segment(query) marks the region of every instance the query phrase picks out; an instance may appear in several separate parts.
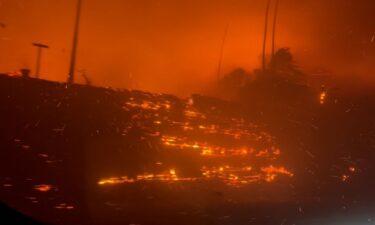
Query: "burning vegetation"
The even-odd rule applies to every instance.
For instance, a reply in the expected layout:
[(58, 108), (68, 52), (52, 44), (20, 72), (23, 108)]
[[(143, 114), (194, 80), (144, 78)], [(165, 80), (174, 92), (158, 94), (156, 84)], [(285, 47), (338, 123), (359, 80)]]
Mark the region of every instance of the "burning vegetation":
[[(187, 204), (184, 213), (199, 216), (193, 212), (202, 202), (189, 200), (195, 196), (208, 195), (213, 191), (224, 207), (237, 207), (241, 204), (256, 204), (263, 201), (284, 201), (291, 205), (286, 210), (296, 207), (303, 213), (303, 208), (310, 204), (331, 204), (335, 191), (340, 194), (334, 202), (349, 208), (358, 198), (351, 196), (357, 182), (364, 183), (371, 170), (362, 155), (370, 145), (357, 145), (352, 147), (360, 148), (362, 153), (354, 151), (337, 151), (332, 134), (355, 138), (358, 130), (363, 130), (362, 126), (354, 125), (347, 129), (344, 124), (355, 122), (354, 115), (361, 113), (352, 107), (353, 101), (346, 102), (340, 96), (331, 94), (330, 99), (321, 98), (314, 94), (308, 102), (293, 101), (280, 104), (266, 96), (274, 105), (267, 105), (249, 95), (250, 109), (240, 104), (197, 95), (183, 100), (170, 95), (133, 91), (104, 89), (80, 85), (67, 86), (63, 84), (46, 81), (16, 77), (1, 76), (3, 102), (2, 119), (17, 116), (17, 120), (4, 122), (8, 132), (2, 133), (7, 161), (22, 161), (24, 165), (3, 163), (2, 188), (7, 195), (1, 198), (19, 205), (40, 205), (45, 211), (69, 215), (65, 220), (76, 221), (85, 204), (78, 196), (90, 196), (93, 214), (105, 214), (105, 218), (118, 210), (131, 214), (127, 205), (129, 201), (136, 211), (144, 211), (150, 203), (169, 211), (174, 210), (159, 203), (167, 200), (171, 205)], [(370, 143), (372, 139), (371, 133), (361, 132), (360, 141)], [(329, 124), (324, 117), (342, 119), (342, 123)], [(133, 199), (126, 196), (133, 191), (143, 190), (141, 195)], [(260, 85), (264, 80), (255, 80), (253, 84), (266, 89)], [(7, 197), (22, 192), (22, 198)], [(324, 141), (315, 141), (309, 145), (305, 143), (308, 139)], [(41, 142), (39, 137), (48, 137), (46, 142)], [(316, 121), (308, 120), (315, 117)]]
[[(154, 163), (156, 171), (151, 170), (131, 176), (126, 176), (103, 178), (98, 181), (99, 185), (114, 184), (124, 184), (149, 181), (171, 182), (186, 181), (199, 182), (213, 180), (219, 180), (227, 185), (238, 186), (263, 181), (272, 182), (278, 175), (292, 177), (293, 173), (289, 171), (283, 166), (274, 167), (281, 153), (275, 142), (275, 138), (254, 124), (242, 118), (230, 117), (221, 113), (215, 108), (207, 109), (210, 111), (204, 112), (195, 107), (194, 98), (177, 103), (170, 100), (163, 100), (163, 95), (154, 95), (148, 94), (147, 99), (132, 97), (122, 105), (124, 112), (130, 112), (132, 120), (125, 124), (122, 133), (124, 137), (130, 135), (132, 130), (137, 129), (143, 134), (139, 139), (148, 143), (150, 148), (158, 148), (161, 153)], [(193, 173), (178, 167), (178, 161), (163, 162), (163, 154), (168, 155), (190, 155), (194, 161), (195, 176), (177, 175)]]
[[(12, 206), (29, 215), (54, 224), (160, 224), (173, 225), (181, 221), (185, 224), (298, 224), (312, 216), (323, 215), (327, 212), (348, 213), (360, 208), (375, 209), (373, 193), (375, 186), (372, 177), (374, 173), (375, 126), (374, 113), (375, 94), (372, 90), (355, 92), (352, 87), (346, 90), (338, 88), (338, 83), (319, 80), (315, 85), (312, 77), (302, 72), (289, 48), (276, 48), (276, 34), (280, 0), (267, 0), (266, 9), (261, 68), (251, 72), (238, 68), (223, 76), (221, 74), (229, 25), (226, 28), (220, 51), (216, 83), (211, 86), (213, 97), (194, 94), (184, 100), (173, 95), (134, 90), (95, 87), (84, 69), (79, 70), (87, 85), (76, 84), (76, 62), (81, 22), (82, 0), (77, 1), (69, 74), (65, 84), (39, 79), (43, 50), (50, 46), (33, 41), (37, 51), (36, 78), (31, 77), (29, 68), (0, 76), (0, 117), (3, 128), (0, 133), (1, 154), (0, 173), (0, 201)], [(267, 55), (269, 20), (273, 10), (272, 51)], [(0, 28), (8, 28), (0, 22)]]

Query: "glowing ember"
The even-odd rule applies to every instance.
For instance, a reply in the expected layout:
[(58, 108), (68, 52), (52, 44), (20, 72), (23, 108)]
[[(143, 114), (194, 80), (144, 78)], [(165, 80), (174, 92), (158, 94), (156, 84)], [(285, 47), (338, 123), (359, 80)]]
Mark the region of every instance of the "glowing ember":
[(171, 169), (167, 172), (158, 174), (146, 174), (138, 175), (134, 177), (123, 176), (121, 177), (114, 177), (103, 179), (98, 182), (99, 185), (105, 185), (131, 183), (143, 181), (162, 181), (166, 182), (183, 181), (189, 181), (196, 180), (193, 178), (180, 178), (178, 177), (175, 169)]
[(192, 110), (185, 110), (185, 116), (191, 119), (195, 119), (199, 118), (204, 119), (207, 117), (203, 114)]
[(266, 167), (264, 167), (260, 170), (266, 174), (266, 181), (270, 182), (274, 180), (275, 179), (277, 175), (285, 175), (290, 177), (294, 176), (293, 173), (292, 173), (284, 168), (285, 167), (275, 167), (271, 165), (272, 166)]
[(160, 103), (158, 101), (157, 103), (150, 101), (143, 101), (139, 103), (131, 100), (135, 100), (133, 99), (129, 99), (132, 101), (127, 102), (124, 104), (128, 107), (135, 108), (140, 108), (146, 110), (150, 110), (157, 111), (161, 109), (169, 110), (171, 107), (170, 102), (168, 101)]
[(322, 91), (320, 94), (319, 100), (320, 104), (324, 104), (326, 100), (327, 96), (327, 92), (326, 91)]
[(191, 181), (218, 180), (229, 186), (239, 186), (252, 183), (257, 182), (265, 181), (270, 182), (274, 181), (278, 176), (283, 176), (292, 177), (294, 174), (287, 170), (283, 167), (278, 167), (270, 166), (261, 168), (260, 171), (255, 171), (252, 166), (236, 167), (225, 165), (227, 166), (215, 167), (207, 167), (205, 166), (201, 168), (201, 176), (197, 177), (178, 177), (174, 169), (170, 169), (168, 172), (159, 174), (149, 174), (137, 175), (134, 179), (126, 176), (120, 177), (114, 177), (103, 179), (98, 182), (99, 185), (111, 185), (118, 184), (131, 183), (143, 181), (159, 181), (168, 182), (187, 181)]
[(344, 174), (341, 176), (341, 180), (344, 182), (348, 181), (350, 177), (349, 175)]
[(52, 188), (52, 186), (50, 185), (44, 184), (40, 184), (42, 185), (36, 185), (35, 184), (34, 189), (39, 191), (42, 192), (47, 192), (51, 190)]
[(66, 203), (62, 203), (57, 205), (53, 208), (66, 210), (70, 210), (74, 209), (74, 206), (73, 205), (69, 205)]
[(170, 147), (180, 149), (186, 149), (199, 150), (200, 154), (204, 156), (214, 156), (218, 157), (233, 156), (242, 156), (254, 154), (255, 157), (273, 159), (281, 154), (281, 150), (273, 146), (270, 147), (270, 149), (264, 149), (257, 151), (255, 149), (246, 147), (234, 148), (228, 148), (217, 146), (210, 146), (206, 143), (202, 143), (195, 141), (188, 142), (186, 138), (182, 137), (170, 136), (163, 136), (161, 139), (163, 143), (166, 147)]
[[(204, 114), (195, 108), (193, 104), (185, 103), (182, 120), (170, 119), (168, 110), (172, 109), (170, 102), (158, 100), (148, 96), (146, 100), (137, 100), (131, 98), (125, 103), (124, 110), (134, 112), (131, 122), (125, 128), (121, 135), (126, 135), (135, 126), (145, 133), (139, 140), (148, 140), (148, 137), (159, 140), (158, 144), (162, 152), (174, 151), (179, 154), (191, 153), (203, 160), (195, 165), (198, 174), (191, 176), (181, 176), (178, 172), (186, 172), (156, 160), (153, 164), (163, 171), (153, 172), (151, 168), (132, 176), (115, 176), (98, 180), (98, 185), (104, 186), (106, 185), (129, 184), (137, 182), (162, 182), (166, 183), (204, 181), (219, 181), (229, 186), (240, 186), (258, 182), (274, 182), (278, 176), (292, 177), (293, 173), (289, 171), (284, 167), (276, 167), (271, 165), (281, 156), (281, 151), (275, 144), (275, 138), (257, 127), (241, 118), (216, 117), (210, 114)], [(211, 161), (208, 165), (207, 160)]]

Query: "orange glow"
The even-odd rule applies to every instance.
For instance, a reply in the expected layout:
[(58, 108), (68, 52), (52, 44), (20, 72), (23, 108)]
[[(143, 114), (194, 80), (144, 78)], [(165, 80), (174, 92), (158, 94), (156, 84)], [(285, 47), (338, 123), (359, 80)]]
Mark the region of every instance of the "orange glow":
[(350, 177), (349, 175), (344, 174), (341, 176), (341, 180), (344, 182), (348, 181)]
[(274, 180), (277, 176), (278, 175), (282, 174), (290, 177), (294, 176), (293, 173), (292, 173), (284, 168), (285, 167), (275, 167), (271, 165), (272, 166), (266, 167), (264, 167), (260, 170), (265, 173), (265, 178), (267, 182), (270, 182)]
[(206, 143), (201, 143), (194, 141), (191, 143), (187, 142), (187, 138), (182, 137), (170, 136), (163, 136), (161, 139), (164, 145), (168, 147), (176, 148), (181, 149), (186, 149), (199, 150), (200, 154), (204, 156), (214, 156), (218, 157), (229, 156), (242, 156), (251, 155), (255, 153), (254, 157), (264, 158), (268, 158), (273, 159), (281, 154), (281, 150), (273, 146), (269, 149), (265, 149), (257, 151), (255, 149), (246, 147), (236, 148), (228, 148), (217, 146), (210, 146)]
[(60, 209), (65, 210), (73, 210), (74, 208), (74, 206), (73, 205), (69, 205), (66, 203), (62, 203), (57, 205), (53, 208), (59, 209), (62, 210)]
[[(78, 52), (79, 58), (78, 68), (86, 70), (95, 85), (134, 88), (159, 92), (176, 93), (183, 96), (201, 91), (214, 77), (213, 68), (216, 64), (225, 26), (229, 24), (228, 36), (224, 48), (223, 74), (237, 67), (241, 67), (250, 71), (259, 66), (259, 55), (261, 51), (264, 5), (265, 1), (252, 1), (238, 0), (235, 5), (230, 1), (225, 1), (219, 4), (215, 1), (168, 1), (147, 2), (148, 14), (143, 17), (144, 3), (139, 1), (115, 1), (105, 4), (101, 1), (91, 0), (84, 8), (83, 22)], [(1, 28), (2, 34), (1, 47), (4, 52), (18, 52), (0, 56), (0, 71), (14, 71), (24, 67), (34, 69), (35, 52), (29, 44), (36, 39), (51, 45), (51, 49), (45, 53), (43, 68), (41, 72), (42, 78), (65, 81), (71, 41), (70, 37), (74, 15), (74, 4), (68, 1), (62, 1), (57, 4), (50, 2), (41, 2), (18, 4), (11, 2), (0, 9), (8, 28)], [(353, 57), (357, 54), (346, 54), (346, 46), (344, 30), (345, 23), (342, 17), (356, 10), (345, 9), (336, 14), (327, 8), (326, 0), (318, 4), (314, 1), (299, 1), (299, 5), (290, 1), (283, 3), (283, 17), (278, 24), (280, 28), (277, 34), (277, 47), (291, 47), (303, 63), (303, 67), (320, 67), (323, 61), (329, 68), (356, 74), (360, 73), (373, 81), (371, 70), (365, 74), (371, 67), (372, 58)], [(373, 41), (372, 28), (366, 21), (372, 17), (356, 17), (352, 20), (358, 22), (358, 28), (368, 35), (367, 39)], [(328, 36), (328, 32), (322, 32), (321, 24), (328, 22), (334, 35)], [(100, 43), (116, 43), (116, 48), (108, 48), (96, 47)], [(364, 35), (353, 36), (353, 43), (361, 42)], [(82, 75), (77, 72), (77, 82), (84, 82)], [(38, 29), (31, 29), (29, 24), (39, 24)], [(104, 9), (99, 18), (96, 9)], [(25, 14), (23, 9), (27, 6), (29, 13)], [(109, 35), (98, 35), (98, 30), (102, 32)], [(188, 12), (195, 12), (193, 18)], [(46, 16), (51, 20), (43, 20)], [(359, 47), (356, 51), (363, 51)], [(297, 21), (293, 18), (302, 18)], [(153, 22), (158, 26), (153, 26)]]
[(100, 185), (110, 185), (132, 183), (144, 181), (145, 182), (155, 181), (170, 182), (195, 181), (202, 180), (200, 181), (218, 180), (229, 186), (240, 186), (257, 182), (261, 182), (264, 181), (269, 182), (273, 182), (278, 176), (282, 176), (293, 177), (294, 175), (283, 167), (276, 167), (272, 166), (264, 167), (259, 171), (254, 170), (251, 166), (237, 167), (226, 165), (227, 166), (215, 167), (209, 167), (203, 166), (201, 169), (201, 176), (197, 177), (178, 177), (176, 172), (174, 169), (170, 169), (168, 172), (159, 174), (148, 174), (138, 175), (134, 178), (130, 178), (126, 176), (120, 177), (114, 177), (103, 179), (97, 182)]
[(327, 96), (327, 92), (326, 91), (322, 91), (320, 94), (319, 99), (320, 104), (324, 104), (326, 101)]
[(171, 107), (169, 103), (169, 102), (160, 103), (156, 103), (149, 101), (143, 101), (139, 103), (132, 101), (124, 103), (126, 106), (136, 108), (140, 108), (148, 110), (152, 110), (156, 111), (160, 109), (162, 109), (169, 110)]
[(192, 110), (185, 110), (185, 116), (192, 119), (196, 118), (200, 118), (204, 119), (207, 117), (203, 114)]
[(42, 185), (36, 185), (35, 184), (34, 189), (39, 191), (42, 192), (47, 192), (51, 190), (52, 188), (52, 186), (50, 185), (44, 184), (40, 184)]
[(196, 179), (194, 178), (179, 178), (175, 169), (170, 169), (170, 170), (164, 173), (154, 174), (150, 173), (146, 174), (138, 175), (134, 177), (123, 176), (121, 177), (112, 177), (99, 180), (98, 183), (100, 185), (113, 185), (118, 184), (131, 183), (143, 181), (161, 181), (165, 182), (186, 181), (192, 181)]
[[(166, 163), (158, 161), (153, 163), (165, 172), (155, 172), (148, 170), (133, 176), (115, 176), (101, 179), (97, 182), (100, 186), (124, 184), (129, 184), (139, 182), (161, 182), (170, 183), (181, 182), (210, 181), (217, 180), (229, 186), (241, 186), (258, 182), (273, 182), (280, 176), (292, 177), (294, 174), (282, 166), (276, 167), (271, 165), (280, 157), (282, 151), (276, 146), (274, 137), (263, 131), (253, 124), (248, 122), (242, 118), (231, 118), (223, 117), (218, 120), (214, 117), (208, 114), (204, 114), (194, 107), (194, 102), (190, 99), (186, 102), (182, 120), (175, 120), (165, 116), (165, 112), (172, 109), (170, 101), (160, 101), (158, 95), (149, 94), (146, 101), (141, 101), (132, 97), (125, 104), (124, 111), (143, 109), (132, 117), (132, 121), (140, 125), (141, 129), (145, 130), (149, 137), (154, 137), (160, 140), (161, 147), (162, 151), (173, 151), (190, 152), (203, 161), (196, 166), (200, 174), (193, 176), (182, 176), (178, 174), (179, 168), (169, 168)], [(155, 126), (149, 127), (141, 122), (145, 119), (143, 118), (151, 119), (152, 123), (161, 126)], [(215, 165), (208, 165), (204, 160), (214, 160)], [(243, 161), (240, 166), (237, 161)], [(163, 130), (164, 127), (173, 128)], [(220, 139), (226, 139), (225, 143)], [(126, 131), (122, 135), (127, 135)], [(145, 134), (143, 140), (147, 138)], [(261, 161), (263, 165), (259, 165)]]

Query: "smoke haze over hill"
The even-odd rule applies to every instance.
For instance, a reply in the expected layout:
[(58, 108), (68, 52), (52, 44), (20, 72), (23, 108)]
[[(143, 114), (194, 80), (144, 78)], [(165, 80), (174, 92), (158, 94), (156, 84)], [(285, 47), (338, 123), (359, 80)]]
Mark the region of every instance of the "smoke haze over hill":
[[(226, 27), (228, 32), (224, 48), (222, 73), (226, 73), (235, 68), (240, 67), (250, 70), (260, 67), (260, 59), (266, 1), (245, 0), (217, 1), (204, 0), (179, 1), (165, 0), (159, 1), (133, 0), (129, 1), (113, 0), (104, 1), (96, 0), (85, 0), (83, 4), (83, 8), (78, 51), (77, 70), (84, 70), (96, 85), (142, 89), (153, 91), (173, 93), (182, 96), (201, 91), (208, 85), (216, 80), (220, 49)], [(375, 58), (375, 20), (373, 20), (374, 2), (370, 0), (315, 0), (298, 1), (294, 0), (285, 0), (280, 2), (280, 9), (277, 38), (277, 47), (290, 47), (299, 65), (308, 72), (320, 69), (328, 70), (335, 74), (358, 75), (364, 80), (375, 81), (372, 75), (375, 71), (372, 62)], [(36, 51), (30, 44), (35, 41), (47, 44), (52, 47), (44, 52), (41, 74), (41, 78), (63, 81), (67, 79), (75, 9), (75, 0), (1, 0), (0, 5), (0, 48), (3, 54), (0, 55), (0, 71), (8, 72), (28, 67), (34, 70)], [(77, 72), (77, 80), (82, 82), (82, 76)]]

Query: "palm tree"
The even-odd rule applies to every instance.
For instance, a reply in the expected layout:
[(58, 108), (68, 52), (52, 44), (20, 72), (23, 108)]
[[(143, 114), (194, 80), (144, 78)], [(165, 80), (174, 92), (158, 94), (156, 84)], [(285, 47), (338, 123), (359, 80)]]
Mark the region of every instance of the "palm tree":
[(278, 14), (279, 4), (279, 0), (276, 0), (275, 7), (274, 15), (273, 28), (272, 45), (272, 57), (274, 56), (275, 52), (275, 43), (276, 29)]

